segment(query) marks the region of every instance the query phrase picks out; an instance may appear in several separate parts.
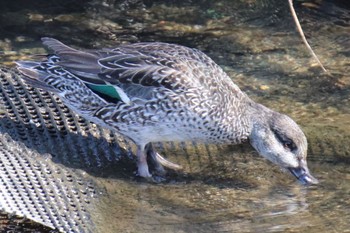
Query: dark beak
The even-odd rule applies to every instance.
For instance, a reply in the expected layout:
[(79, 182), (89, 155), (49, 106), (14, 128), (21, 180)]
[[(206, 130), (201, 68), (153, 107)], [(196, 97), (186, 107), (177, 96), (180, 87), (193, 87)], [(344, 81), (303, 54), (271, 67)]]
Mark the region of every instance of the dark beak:
[(311, 175), (307, 166), (305, 162), (301, 162), (299, 166), (295, 168), (288, 168), (288, 169), (302, 184), (307, 185), (318, 184), (319, 182), (318, 180)]

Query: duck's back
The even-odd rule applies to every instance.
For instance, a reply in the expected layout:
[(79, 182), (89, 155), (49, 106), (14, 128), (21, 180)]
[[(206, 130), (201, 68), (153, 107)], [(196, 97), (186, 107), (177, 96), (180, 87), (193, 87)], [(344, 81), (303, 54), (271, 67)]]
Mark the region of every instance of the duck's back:
[(239, 88), (235, 85), (221, 68), (210, 58), (202, 52), (198, 50), (178, 45), (158, 42), (148, 42), (123, 45), (113, 49), (104, 49), (93, 51), (79, 51), (64, 45), (56, 40), (51, 39), (43, 42), (56, 53), (60, 58), (59, 65), (77, 75), (84, 81), (90, 82), (98, 84), (105, 81), (114, 84), (131, 84), (149, 87), (157, 87), (166, 88), (176, 92), (180, 92), (193, 88), (210, 91), (209, 95), (228, 90), (235, 92), (241, 92)]

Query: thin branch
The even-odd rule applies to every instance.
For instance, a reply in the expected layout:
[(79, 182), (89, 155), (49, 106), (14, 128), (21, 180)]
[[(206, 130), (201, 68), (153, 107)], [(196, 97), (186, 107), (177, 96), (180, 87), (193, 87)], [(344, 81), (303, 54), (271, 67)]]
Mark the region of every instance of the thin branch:
[(297, 27), (297, 29), (304, 43), (312, 55), (316, 60), (319, 65), (322, 69), (323, 71), (327, 73), (327, 71), (322, 64), (315, 53), (314, 52), (311, 47), (307, 41), (302, 29), (299, 21), (293, 6), (293, 0), (288, 0), (289, 2), (290, 9), (294, 20)]

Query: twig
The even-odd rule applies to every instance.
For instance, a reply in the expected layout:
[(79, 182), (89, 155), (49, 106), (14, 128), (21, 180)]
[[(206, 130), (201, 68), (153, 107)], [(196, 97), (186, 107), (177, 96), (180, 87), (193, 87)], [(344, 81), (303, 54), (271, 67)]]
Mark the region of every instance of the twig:
[(316, 60), (319, 65), (322, 69), (323, 71), (327, 73), (327, 71), (322, 64), (315, 53), (314, 52), (311, 47), (307, 41), (302, 29), (299, 21), (293, 6), (293, 0), (288, 0), (289, 2), (289, 4), (293, 18), (297, 27), (297, 29), (304, 43), (312, 55)]

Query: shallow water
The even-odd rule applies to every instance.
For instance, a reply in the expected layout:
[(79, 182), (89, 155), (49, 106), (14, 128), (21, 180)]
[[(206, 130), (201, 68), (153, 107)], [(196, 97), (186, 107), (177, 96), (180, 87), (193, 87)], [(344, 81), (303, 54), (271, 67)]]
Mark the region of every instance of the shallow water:
[(157, 185), (135, 180), (133, 173), (135, 168), (132, 162), (126, 164), (126, 168), (120, 171), (120, 166), (97, 169), (90, 177), (103, 192), (92, 217), (99, 232), (325, 232), (350, 232), (350, 151), (349, 78), (350, 64), (350, 7), (348, 1), (298, 1), (295, 6), (303, 28), (311, 45), (330, 74), (324, 74), (309, 54), (296, 31), (286, 2), (275, 0), (245, 1), (196, 1), (123, 1), (89, 1), (81, 7), (80, 3), (38, 1), (33, 5), (18, 6), (10, 1), (0, 8), (3, 13), (0, 18), (0, 49), (3, 53), (0, 60), (3, 65), (11, 66), (13, 60), (28, 58), (29, 54), (46, 53), (38, 41), (41, 36), (52, 36), (68, 44), (83, 48), (109, 47), (121, 43), (141, 41), (162, 41), (176, 43), (201, 49), (225, 69), (239, 87), (255, 100), (281, 112), (288, 114), (302, 126), (309, 140), (309, 168), (321, 183), (315, 187), (304, 187), (298, 184), (291, 175), (284, 173), (258, 156), (248, 145), (219, 147), (187, 144), (165, 146), (164, 154), (173, 161), (184, 166), (184, 171), (170, 173), (166, 183)]

